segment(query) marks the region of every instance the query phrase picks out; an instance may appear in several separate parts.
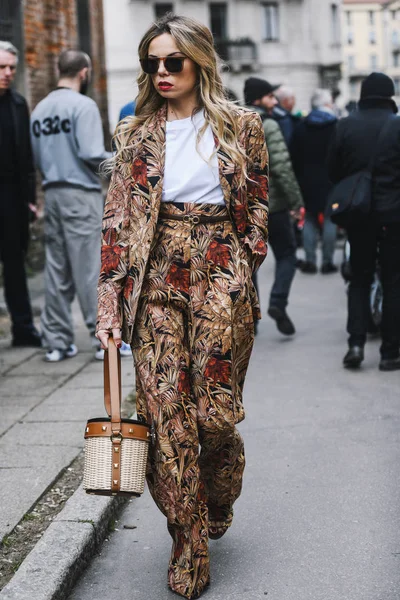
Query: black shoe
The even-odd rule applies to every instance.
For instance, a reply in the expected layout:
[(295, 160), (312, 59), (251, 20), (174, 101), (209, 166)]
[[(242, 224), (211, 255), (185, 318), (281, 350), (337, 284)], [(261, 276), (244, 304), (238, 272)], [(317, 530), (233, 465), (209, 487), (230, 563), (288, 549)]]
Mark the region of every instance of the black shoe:
[(292, 322), (284, 309), (283, 310), (275, 306), (271, 306), (268, 310), (268, 314), (271, 318), (275, 320), (278, 329), (282, 334), (287, 335), (295, 335), (295, 328)]
[(330, 274), (338, 272), (338, 267), (337, 267), (332, 263), (325, 263), (321, 268), (321, 273), (324, 274)]
[(306, 261), (300, 268), (300, 269), (303, 273), (310, 274), (316, 274), (317, 272), (317, 268), (315, 264), (311, 262)]
[(303, 259), (296, 259), (296, 268), (301, 270), (305, 262)]
[(398, 358), (390, 359), (381, 359), (379, 366), (379, 370), (384, 371), (391, 371), (400, 370), (400, 357), (396, 357)]
[(42, 347), (41, 337), (38, 331), (33, 327), (13, 333), (12, 347)]
[(363, 347), (359, 346), (352, 346), (348, 351), (343, 360), (343, 364), (345, 368), (354, 369), (359, 368), (361, 364), (364, 359), (364, 351)]

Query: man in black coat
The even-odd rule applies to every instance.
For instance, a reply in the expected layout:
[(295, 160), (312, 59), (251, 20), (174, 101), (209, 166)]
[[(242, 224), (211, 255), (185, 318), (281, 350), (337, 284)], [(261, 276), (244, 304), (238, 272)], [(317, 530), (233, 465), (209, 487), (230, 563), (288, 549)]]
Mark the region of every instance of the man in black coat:
[[(392, 79), (382, 73), (374, 72), (363, 81), (358, 110), (338, 123), (328, 162), (329, 170), (332, 181), (337, 182), (350, 175), (368, 168), (372, 155), (376, 154), (372, 188), (372, 213), (347, 230), (351, 252), (350, 261), (352, 272), (348, 298), (348, 316), (349, 350), (344, 358), (344, 366), (348, 368), (358, 368), (364, 358), (364, 348), (368, 329), (370, 288), (378, 259), (380, 263), (383, 292), (382, 336), (380, 370), (388, 371), (400, 369), (400, 147), (400, 119), (395, 114), (398, 110), (393, 98), (395, 91)], [(384, 124), (384, 135), (379, 139)]]
[(333, 273), (338, 270), (333, 261), (336, 238), (336, 227), (329, 218), (325, 218), (328, 196), (332, 188), (326, 163), (328, 151), (336, 127), (337, 119), (333, 110), (333, 98), (329, 89), (317, 89), (311, 99), (312, 109), (308, 116), (296, 127), (292, 139), (292, 157), (293, 167), (303, 195), (306, 212), (303, 233), (303, 243), (306, 256), (306, 260), (300, 268), (305, 273), (313, 274), (317, 272), (316, 259), (316, 251), (319, 234), (322, 233), (322, 262), (321, 273), (326, 274)]
[(5, 297), (12, 321), (13, 346), (33, 346), (37, 347), (41, 345), (40, 335), (34, 326), (25, 272), (25, 258), (29, 237), (29, 220), (35, 213), (35, 174), (30, 141), (30, 129), (28, 108), (25, 99), (10, 88), (15, 76), (18, 58), (18, 52), (14, 46), (8, 42), (0, 41), (0, 254), (3, 267), (3, 277)]

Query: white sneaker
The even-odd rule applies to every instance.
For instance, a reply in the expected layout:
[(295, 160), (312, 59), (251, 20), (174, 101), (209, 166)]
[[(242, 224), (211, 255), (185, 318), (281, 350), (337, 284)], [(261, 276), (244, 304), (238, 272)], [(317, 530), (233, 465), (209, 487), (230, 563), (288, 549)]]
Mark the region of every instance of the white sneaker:
[(75, 344), (71, 344), (67, 349), (66, 352), (66, 356), (67, 358), (71, 358), (76, 356), (78, 352), (78, 349), (76, 345)]
[[(119, 349), (121, 357), (132, 357), (132, 353), (130, 345), (122, 341), (121, 348)], [(99, 347), (96, 351), (95, 355), (95, 359), (98, 360), (104, 360), (104, 350), (100, 348)]]
[(54, 350), (50, 350), (46, 353), (44, 361), (48, 362), (58, 362), (64, 360), (66, 357), (66, 351), (58, 349), (52, 349)]
[(120, 349), (120, 355), (123, 357), (132, 357), (132, 351), (130, 345), (122, 341), (122, 344)]
[(72, 358), (76, 356), (78, 352), (78, 348), (75, 344), (71, 344), (66, 350), (55, 349), (51, 350), (51, 349), (46, 353), (45, 357), (45, 361), (50, 362), (58, 362), (63, 360), (67, 358)]
[(103, 361), (104, 359), (104, 355), (105, 351), (99, 347), (96, 351), (95, 354), (95, 359), (98, 360)]

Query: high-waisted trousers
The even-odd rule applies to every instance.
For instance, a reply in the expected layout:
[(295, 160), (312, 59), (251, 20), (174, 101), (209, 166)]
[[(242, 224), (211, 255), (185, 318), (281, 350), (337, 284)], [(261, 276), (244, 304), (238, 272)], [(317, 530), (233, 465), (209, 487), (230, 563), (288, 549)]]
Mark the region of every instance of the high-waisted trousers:
[[(234, 425), (244, 418), (242, 391), (254, 339), (254, 325), (250, 298), (251, 272), (246, 252), (240, 244), (230, 221), (195, 223), (197, 217), (227, 217), (226, 207), (217, 205), (164, 203), (150, 255), (148, 267), (142, 290), (132, 343), (136, 369), (138, 417), (150, 421), (155, 435), (150, 451), (147, 479), (150, 491), (159, 509), (165, 514), (173, 543), (168, 574), (169, 588), (187, 598), (197, 598), (210, 582), (208, 543), (211, 533), (224, 532), (232, 522), (232, 505), (240, 494), (245, 462), (243, 440)], [(187, 222), (170, 219), (172, 215), (188, 214)]]

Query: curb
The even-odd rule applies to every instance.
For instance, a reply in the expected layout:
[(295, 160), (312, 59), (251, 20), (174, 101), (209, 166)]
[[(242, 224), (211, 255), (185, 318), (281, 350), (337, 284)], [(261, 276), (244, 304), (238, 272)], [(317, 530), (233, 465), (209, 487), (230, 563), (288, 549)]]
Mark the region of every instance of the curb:
[(81, 485), (66, 503), (64, 508), (56, 517), (33, 549), (23, 562), (14, 576), (0, 593), (1, 600), (26, 600), (30, 598), (36, 600), (66, 600), (81, 574), (108, 533), (110, 521), (119, 511), (128, 499), (114, 496), (107, 497), (86, 495)]

